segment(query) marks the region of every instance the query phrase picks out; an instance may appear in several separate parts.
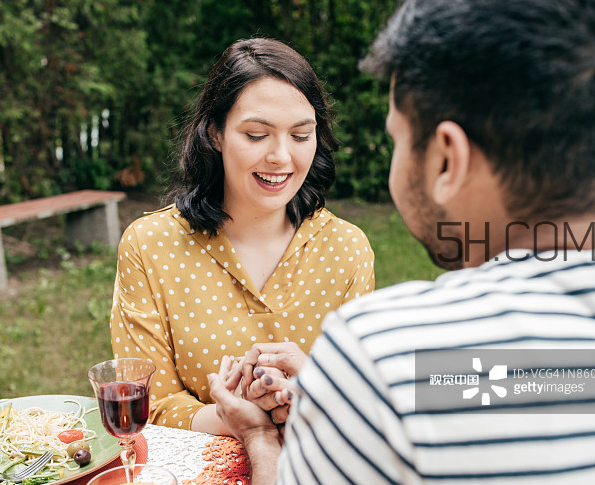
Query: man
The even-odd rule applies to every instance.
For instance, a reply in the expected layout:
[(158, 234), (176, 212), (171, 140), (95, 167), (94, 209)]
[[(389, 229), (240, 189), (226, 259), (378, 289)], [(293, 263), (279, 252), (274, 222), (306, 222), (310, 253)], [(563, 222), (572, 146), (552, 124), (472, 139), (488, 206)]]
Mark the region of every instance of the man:
[[(218, 412), (243, 442), (252, 463), (253, 485), (268, 483), (294, 484), (469, 483), (578, 484), (595, 483), (595, 411), (592, 373), (595, 360), (595, 82), (595, 2), (588, 0), (407, 0), (377, 40), (373, 56), (365, 61), (366, 69), (391, 76), (390, 103), (386, 126), (394, 144), (389, 184), (393, 200), (407, 226), (438, 264), (454, 270), (432, 282), (410, 282), (377, 291), (348, 304), (326, 318), (323, 332), (298, 376), (277, 473), (275, 464), (282, 444), (266, 413), (250, 402), (233, 397), (224, 386), (226, 371), (210, 377), (212, 396), (218, 401)], [(421, 393), (441, 381), (456, 384), (451, 373), (416, 373), (428, 355), (441, 349), (473, 349), (479, 356), (485, 348), (508, 351), (511, 359), (524, 355), (523, 367), (494, 366), (488, 379), (515, 382), (514, 387), (492, 385), (479, 397), (477, 387), (461, 386), (455, 394), (427, 401)], [(588, 355), (581, 381), (556, 384), (513, 380), (530, 370), (556, 377), (542, 365), (562, 354)], [(479, 358), (469, 362), (469, 385), (487, 377)], [(555, 370), (564, 373), (576, 374), (575, 364)], [(490, 405), (504, 413), (489, 414)]]

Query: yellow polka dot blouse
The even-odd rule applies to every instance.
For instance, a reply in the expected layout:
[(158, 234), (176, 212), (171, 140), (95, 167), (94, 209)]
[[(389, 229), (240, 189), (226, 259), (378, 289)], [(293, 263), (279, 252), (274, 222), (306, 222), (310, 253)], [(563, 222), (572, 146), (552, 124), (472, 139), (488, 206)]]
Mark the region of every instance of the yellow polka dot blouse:
[(373, 253), (366, 237), (359, 228), (338, 218), (325, 209), (303, 222), (271, 277), (261, 292), (256, 289), (230, 242), (222, 231), (215, 237), (191, 230), (188, 223), (173, 205), (135, 220), (124, 232), (118, 251), (118, 264), (110, 326), (114, 357), (138, 357), (151, 359), (157, 367), (151, 386), (151, 423), (188, 429), (197, 410), (210, 401), (207, 373), (217, 372), (223, 355), (242, 356), (255, 342), (294, 341), (307, 353), (320, 332), (321, 322), (327, 313), (349, 300), (374, 289)]

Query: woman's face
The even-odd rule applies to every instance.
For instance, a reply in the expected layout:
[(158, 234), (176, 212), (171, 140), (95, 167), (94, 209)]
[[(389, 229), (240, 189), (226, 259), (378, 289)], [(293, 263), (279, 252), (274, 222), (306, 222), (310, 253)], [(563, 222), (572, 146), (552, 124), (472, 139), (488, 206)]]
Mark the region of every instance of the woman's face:
[(224, 168), (224, 194), (223, 209), (232, 216), (247, 212), (256, 217), (279, 211), (285, 212), (286, 205), (295, 195), (302, 185), (313, 161), (317, 145), (315, 111), (303, 94), (291, 84), (281, 80), (267, 77), (253, 82), (243, 90), (227, 116), (224, 130), (215, 134), (217, 149), (221, 151)]

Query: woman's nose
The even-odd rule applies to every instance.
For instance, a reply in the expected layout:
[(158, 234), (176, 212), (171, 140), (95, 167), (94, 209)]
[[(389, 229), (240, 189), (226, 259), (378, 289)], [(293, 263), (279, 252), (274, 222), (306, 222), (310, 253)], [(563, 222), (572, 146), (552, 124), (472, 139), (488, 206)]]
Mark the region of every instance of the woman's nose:
[(271, 150), (267, 156), (267, 161), (271, 163), (281, 164), (285, 164), (291, 162), (291, 155), (288, 148), (286, 141), (279, 141), (272, 146)]

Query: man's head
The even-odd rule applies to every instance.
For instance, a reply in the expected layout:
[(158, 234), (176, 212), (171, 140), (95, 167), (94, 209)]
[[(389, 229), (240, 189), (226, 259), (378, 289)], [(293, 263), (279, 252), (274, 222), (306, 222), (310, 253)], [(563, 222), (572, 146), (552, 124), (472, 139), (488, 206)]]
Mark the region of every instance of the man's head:
[(375, 73), (394, 76), (394, 86), (391, 90), (393, 107), (408, 120), (411, 131), (411, 149), (419, 170), (423, 170), (426, 152), (442, 122), (449, 121), (459, 126), (471, 145), (482, 152), (503, 189), (503, 203), (510, 217), (525, 221), (550, 220), (592, 212), (595, 206), (595, 3), (591, 0), (407, 0), (375, 43), (373, 55), (364, 61), (364, 68)]

